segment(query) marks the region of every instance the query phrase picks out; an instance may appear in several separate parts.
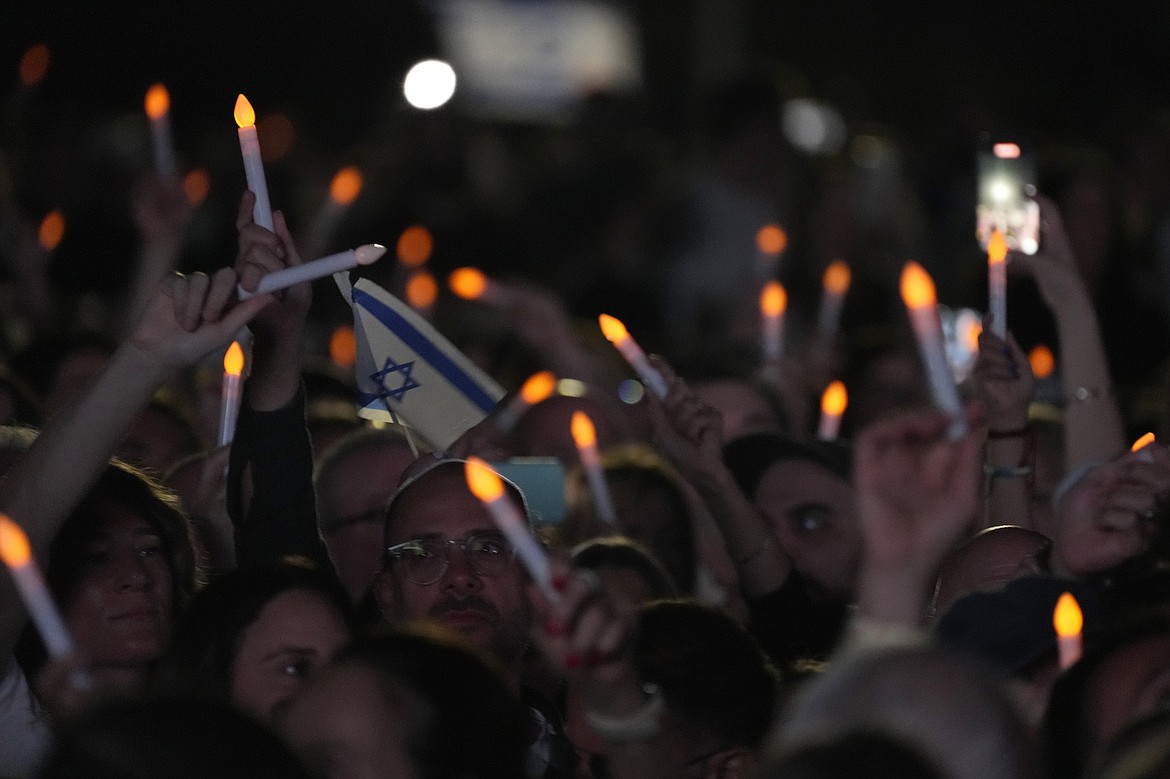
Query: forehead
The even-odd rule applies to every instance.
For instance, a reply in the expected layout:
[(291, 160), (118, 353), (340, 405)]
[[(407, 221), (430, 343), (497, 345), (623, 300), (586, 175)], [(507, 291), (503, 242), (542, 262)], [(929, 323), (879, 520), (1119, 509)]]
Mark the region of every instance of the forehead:
[(761, 479), (756, 492), (756, 502), (764, 505), (776, 502), (801, 501), (812, 500), (832, 504), (848, 503), (854, 501), (854, 491), (849, 482), (818, 464), (808, 460), (798, 459), (787, 459), (776, 462), (767, 469)]
[(496, 525), (482, 504), (469, 490), (464, 479), (462, 467), (443, 466), (420, 477), (395, 500), (393, 510), (388, 520), (386, 539), (388, 544), (423, 535), (435, 534), (450, 538), (462, 538), (473, 532), (496, 529)]

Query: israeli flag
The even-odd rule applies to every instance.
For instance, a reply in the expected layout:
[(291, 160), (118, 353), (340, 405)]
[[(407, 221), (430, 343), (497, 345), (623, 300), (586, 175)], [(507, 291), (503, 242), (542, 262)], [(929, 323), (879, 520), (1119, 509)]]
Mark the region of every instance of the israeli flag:
[(402, 423), (416, 430), (438, 447), (446, 449), (463, 433), (486, 417), (506, 392), (408, 305), (364, 277), (351, 286), (348, 272), (333, 276), (342, 293), (352, 305), (357, 352), (355, 369), (358, 415), (367, 418)]

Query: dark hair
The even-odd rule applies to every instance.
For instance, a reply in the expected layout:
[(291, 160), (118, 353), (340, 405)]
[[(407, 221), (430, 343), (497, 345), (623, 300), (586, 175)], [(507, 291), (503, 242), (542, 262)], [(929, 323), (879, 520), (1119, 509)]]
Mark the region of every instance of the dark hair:
[(570, 561), (574, 567), (592, 570), (605, 569), (629, 569), (638, 574), (646, 584), (652, 599), (678, 598), (679, 591), (666, 569), (650, 550), (641, 544), (623, 536), (593, 538), (576, 546), (570, 553)]
[(279, 595), (293, 590), (305, 590), (319, 595), (332, 606), (352, 630), (355, 624), (350, 601), (334, 576), (300, 560), (285, 560), (269, 565), (237, 569), (216, 578), (194, 598), (177, 623), (168, 653), (163, 657), (155, 673), (154, 688), (166, 693), (230, 700), (233, 670), (246, 628), (253, 623), (266, 605)]
[(84, 776), (106, 779), (152, 779), (165, 776), (175, 779), (205, 779), (212, 777), (231, 779), (301, 779), (310, 776), (292, 753), (274, 733), (227, 703), (195, 698), (167, 698), (134, 701), (121, 698), (106, 699), (57, 729), (50, 751), (35, 775), (38, 779), (69, 779)]
[[(88, 545), (97, 533), (100, 522), (112, 506), (123, 508), (145, 520), (159, 536), (164, 556), (171, 574), (173, 613), (180, 614), (203, 581), (203, 574), (196, 555), (193, 530), (187, 518), (179, 509), (177, 497), (152, 477), (139, 469), (115, 459), (103, 470), (96, 483), (62, 524), (50, 545), (46, 578), (50, 590), (57, 602), (68, 606), (86, 568), (84, 563)], [(38, 632), (28, 627), (23, 634), (17, 649), (17, 655), (25, 672), (34, 672), (44, 663), (46, 652)]]
[(915, 747), (892, 734), (864, 731), (851, 731), (831, 740), (803, 746), (783, 756), (759, 772), (759, 779), (861, 779), (878, 776), (895, 776), (901, 779), (944, 779), (944, 774)]
[(361, 666), (378, 675), (386, 698), (397, 702), (406, 697), (404, 743), (419, 779), (444, 779), (455, 776), (464, 779), (510, 779), (524, 775), (524, 759), (531, 719), (517, 697), (509, 689), (500, 670), (486, 656), (445, 631), (420, 625), (409, 630), (396, 630), (357, 641), (337, 654), (333, 666)]
[(686, 600), (653, 602), (641, 610), (635, 647), (636, 662), (643, 680), (660, 686), (669, 711), (687, 736), (712, 752), (738, 746), (758, 749), (773, 720), (779, 677), (753, 637), (731, 617), (716, 608)]

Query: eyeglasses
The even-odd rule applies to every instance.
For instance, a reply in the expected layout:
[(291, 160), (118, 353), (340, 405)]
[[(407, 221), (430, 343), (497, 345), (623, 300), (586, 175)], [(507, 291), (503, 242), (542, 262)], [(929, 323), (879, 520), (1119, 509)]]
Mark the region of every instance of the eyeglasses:
[(511, 547), (500, 533), (490, 532), (470, 535), (465, 539), (445, 539), (437, 537), (428, 537), (412, 539), (388, 547), (385, 552), (386, 566), (395, 565), (409, 582), (425, 586), (433, 584), (442, 578), (449, 565), (449, 550), (452, 545), (459, 546), (473, 571), (480, 576), (495, 577), (505, 572), (512, 566), (515, 556)]

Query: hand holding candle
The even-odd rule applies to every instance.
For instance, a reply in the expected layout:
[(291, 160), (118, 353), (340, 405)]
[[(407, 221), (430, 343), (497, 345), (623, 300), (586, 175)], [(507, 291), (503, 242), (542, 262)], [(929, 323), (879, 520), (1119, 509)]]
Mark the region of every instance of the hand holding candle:
[(901, 294), (910, 317), (924, 366), (936, 405), (953, 419), (948, 436), (954, 441), (966, 435), (967, 425), (956, 387), (946, 361), (934, 283), (928, 273), (916, 262), (910, 261), (905, 264), (901, 277)]
[(761, 340), (762, 357), (766, 364), (774, 363), (781, 358), (783, 350), (783, 338), (784, 316), (787, 305), (787, 292), (777, 280), (769, 280), (762, 289), (759, 302), (762, 329)]
[(49, 654), (58, 659), (73, 652), (74, 645), (63, 620), (44, 581), (40, 571), (32, 557), (29, 541), (22, 528), (5, 515), (0, 514), (0, 556), (8, 569), (30, 616), (41, 635)]
[(504, 432), (510, 431), (514, 426), (526, 409), (541, 402), (551, 396), (556, 389), (557, 380), (555, 375), (550, 371), (541, 371), (531, 376), (526, 380), (517, 394), (497, 415), (495, 421), (498, 428)]
[(822, 394), (821, 411), (817, 435), (818, 439), (830, 441), (838, 437), (842, 417), (847, 405), (847, 392), (843, 382), (836, 380), (831, 383)]
[(256, 116), (253, 108), (244, 95), (240, 94), (237, 99), (234, 111), (245, 171), (248, 189), (255, 194), (256, 200), (253, 210), (254, 223), (273, 231), (272, 215), (265, 175), (255, 123)]
[(1082, 648), (1083, 613), (1075, 598), (1068, 591), (1060, 596), (1053, 613), (1053, 621), (1056, 634), (1060, 669), (1067, 670), (1081, 658)]
[(465, 474), (469, 489), (483, 504), (518, 555), (533, 580), (541, 589), (550, 602), (558, 602), (559, 596), (552, 584), (550, 566), (547, 553), (533, 535), (522, 515), (506, 494), (502, 479), (482, 460), (476, 457), (469, 457), (465, 464)]
[(660, 399), (664, 399), (668, 393), (669, 389), (661, 374), (650, 364), (643, 350), (630, 335), (621, 321), (607, 314), (600, 314), (599, 323), (603, 334), (618, 350), (635, 371), (643, 383)]
[(345, 251), (269, 273), (260, 279), (255, 292), (248, 292), (241, 288), (236, 288), (240, 300), (285, 289), (299, 283), (308, 282), (357, 267), (372, 264), (385, 254), (386, 248), (378, 244), (367, 244), (354, 249)]
[(571, 433), (577, 449), (580, 461), (588, 482), (598, 517), (608, 524), (616, 527), (617, 519), (612, 497), (607, 484), (597, 448), (595, 427), (588, 415), (581, 411), (575, 411), (571, 419)]
[(817, 336), (823, 340), (830, 341), (835, 337), (839, 324), (844, 297), (851, 285), (851, 272), (849, 267), (843, 260), (834, 260), (823, 273), (823, 291), (817, 321)]
[(170, 99), (168, 91), (162, 83), (155, 83), (148, 89), (144, 102), (145, 111), (150, 121), (150, 128), (155, 171), (161, 179), (172, 179), (176, 174), (173, 143), (169, 117)]
[(233, 439), (241, 400), (242, 373), (245, 361), (243, 351), (238, 341), (233, 341), (225, 355), (223, 363), (224, 371), (221, 390), (221, 407), (217, 440), (217, 448), (230, 444)]
[(1001, 339), (1006, 339), (1006, 264), (1007, 246), (1005, 238), (999, 230), (994, 230), (988, 245), (989, 312), (991, 319), (991, 332)]

